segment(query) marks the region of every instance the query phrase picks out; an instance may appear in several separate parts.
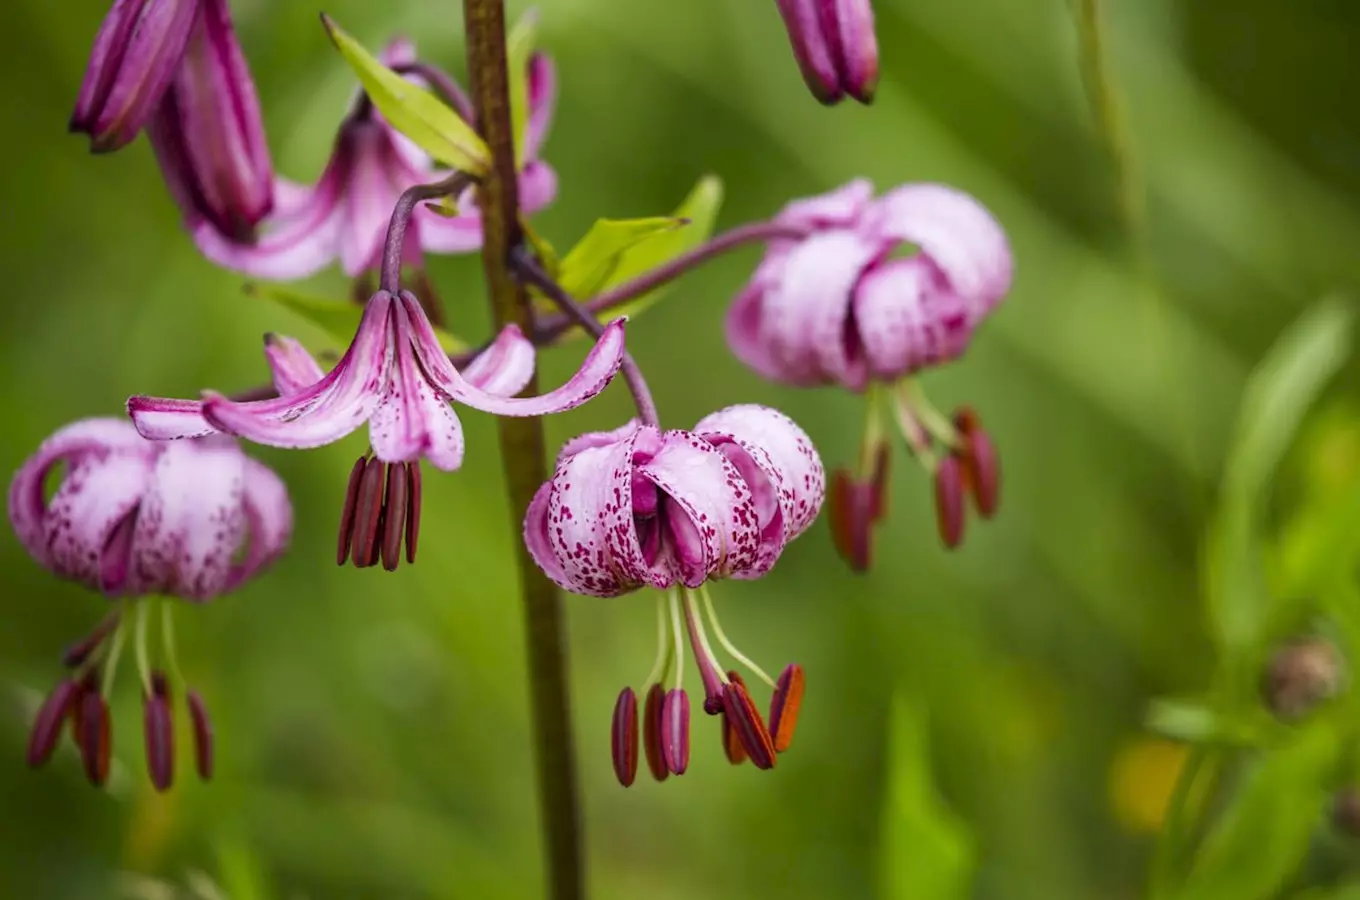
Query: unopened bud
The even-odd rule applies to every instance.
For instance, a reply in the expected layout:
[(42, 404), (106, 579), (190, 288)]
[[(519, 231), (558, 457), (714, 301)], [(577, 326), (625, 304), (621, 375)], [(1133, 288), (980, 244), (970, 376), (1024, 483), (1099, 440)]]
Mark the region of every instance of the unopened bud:
[(1296, 721), (1324, 701), (1334, 696), (1340, 688), (1342, 663), (1337, 650), (1333, 644), (1321, 638), (1306, 638), (1293, 641), (1277, 650), (1267, 665), (1263, 680), (1262, 691), (1265, 704), (1283, 721)]

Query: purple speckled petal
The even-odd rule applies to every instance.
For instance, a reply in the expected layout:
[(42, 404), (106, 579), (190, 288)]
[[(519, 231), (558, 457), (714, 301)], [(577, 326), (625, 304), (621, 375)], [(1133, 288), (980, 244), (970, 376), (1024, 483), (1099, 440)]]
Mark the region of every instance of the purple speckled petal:
[(369, 301), (353, 342), (337, 365), (322, 380), (294, 395), (259, 401), (235, 402), (219, 395), (208, 396), (204, 402), (204, 417), (219, 429), (267, 445), (292, 448), (310, 448), (330, 443), (354, 431), (368, 418), (386, 390), (392, 368), (393, 346), (391, 322), (394, 299), (387, 292), (379, 292)]
[(150, 479), (154, 463), (146, 454), (114, 453), (101, 458), (91, 457), (71, 467), (48, 505), (44, 519), (46, 555), (39, 558), (56, 573), (115, 595), (121, 594), (126, 569), (125, 556), (110, 567), (103, 556), (116, 530), (139, 505)]
[(132, 540), (132, 565), (127, 589), (134, 594), (160, 592), (200, 601), (210, 599), (231, 586), (234, 556), (245, 535), (246, 519), (242, 504), (244, 488), (244, 455), (235, 441), (222, 437), (168, 443), (157, 461), (148, 490), (138, 512)]
[(488, 393), (503, 396), (513, 396), (523, 390), (534, 374), (536, 354), (534, 346), (523, 334), (518, 326), (511, 324), (501, 330), (494, 341), (476, 357), (461, 373), (468, 382)]
[(523, 537), (527, 549), (534, 561), (555, 584), (569, 591), (578, 590), (557, 555), (549, 535), (549, 508), (554, 486), (553, 480), (549, 480), (540, 486), (528, 508), (523, 525)]
[(344, 274), (353, 277), (374, 266), (379, 260), (391, 214), (401, 193), (416, 183), (380, 122), (353, 122), (346, 127), (352, 132), (354, 159), (349, 181), (345, 187), (341, 228), (339, 234), (339, 254)]
[(837, 230), (814, 234), (790, 252), (779, 281), (765, 294), (761, 319), (761, 338), (787, 381), (797, 385), (816, 385), (830, 380), (855, 390), (862, 389), (867, 381), (867, 370), (856, 342), (847, 341), (847, 322), (854, 287), (862, 272), (882, 250), (880, 244), (851, 231)]
[(488, 413), (510, 416), (536, 416), (565, 411), (585, 403), (603, 390), (618, 371), (624, 350), (623, 318), (609, 324), (576, 373), (562, 386), (545, 394), (526, 398), (509, 398), (490, 393), (471, 383), (454, 367), (439, 345), (436, 336), (416, 298), (404, 291), (400, 297), (410, 316), (417, 357), (432, 383), (439, 387), (448, 398)]
[(871, 269), (861, 280), (856, 290), (853, 307), (858, 331), (869, 367), (875, 377), (888, 380), (957, 358), (966, 348), (974, 330), (969, 304), (947, 286), (930, 260), (920, 256), (907, 259), (893, 260)]
[(634, 418), (619, 427), (610, 431), (588, 432), (580, 435), (567, 441), (560, 450), (556, 460), (559, 465), (565, 460), (585, 449), (591, 447), (598, 447), (624, 440), (632, 435), (638, 428), (641, 423), (638, 419)]
[(1014, 261), (1002, 227), (981, 204), (966, 193), (940, 184), (923, 183), (903, 186), (884, 194), (877, 203), (882, 218), (881, 229), (886, 238), (914, 243), (943, 272), (954, 292), (970, 304), (974, 325), (989, 313), (1010, 289)]
[(755, 566), (760, 554), (760, 533), (752, 492), (732, 463), (703, 439), (687, 431), (669, 431), (664, 434), (661, 447), (650, 459), (637, 464), (637, 471), (665, 493), (676, 577), (686, 586), (697, 587), (711, 576), (726, 576)]
[(774, 220), (781, 224), (820, 229), (851, 225), (857, 222), (870, 207), (873, 196), (873, 185), (868, 179), (859, 178), (824, 194), (790, 202), (776, 216)]
[(289, 543), (293, 527), (293, 512), (285, 484), (269, 467), (250, 457), (244, 457), (242, 506), (248, 533), (248, 546), (245, 556), (233, 565), (227, 589), (233, 588), (251, 577), (282, 555)]
[(65, 463), (72, 469), (95, 462), (112, 454), (123, 454), (142, 457), (147, 468), (157, 453), (157, 447), (141, 438), (131, 424), (121, 419), (107, 418), (91, 418), (75, 422), (59, 430), (44, 441), (16, 472), (8, 491), (8, 513), (17, 537), (29, 553), (41, 562), (47, 558), (47, 533), (44, 518), (48, 508), (44, 495), (44, 480), (55, 466)]
[[(771, 522), (769, 504), (761, 495), (772, 490), (779, 506), (780, 548), (806, 530), (819, 514), (826, 491), (825, 471), (820, 457), (806, 432), (782, 412), (764, 406), (746, 404), (725, 408), (705, 417), (695, 427), (695, 432), (715, 445), (736, 464), (754, 490), (764, 539), (775, 537), (764, 532)], [(737, 463), (732, 450), (734, 444), (759, 470), (768, 486), (757, 488), (745, 465)]]
[(137, 432), (144, 438), (157, 441), (197, 437), (218, 433), (218, 429), (203, 417), (203, 401), (135, 395), (129, 398), (126, 405), (128, 413)]
[(410, 324), (406, 310), (396, 305), (395, 364), (390, 387), (370, 417), (370, 442), (377, 459), (390, 463), (414, 461), (424, 455), (437, 469), (455, 471), (461, 464), (464, 452), (463, 430), (457, 415), (441, 394), (424, 376), (416, 364), (410, 342)]
[(271, 371), (273, 384), (281, 398), (294, 395), (315, 384), (325, 377), (325, 372), (300, 342), (293, 338), (270, 333), (265, 339), (265, 356)]

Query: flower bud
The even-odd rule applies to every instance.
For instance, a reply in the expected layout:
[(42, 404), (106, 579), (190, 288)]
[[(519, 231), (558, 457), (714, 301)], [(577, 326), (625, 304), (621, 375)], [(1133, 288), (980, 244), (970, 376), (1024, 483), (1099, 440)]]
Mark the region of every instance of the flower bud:
[(114, 151), (128, 144), (147, 123), (176, 75), (184, 56), (201, 0), (117, 0), (99, 29), (69, 127), (71, 131), (84, 133), (90, 136), (92, 152), (100, 153)]
[(1297, 721), (1324, 701), (1336, 695), (1340, 687), (1342, 675), (1342, 662), (1334, 645), (1325, 639), (1312, 637), (1295, 640), (1278, 649), (1268, 663), (1263, 679), (1262, 692), (1265, 703), (1278, 718), (1287, 722)]
[(871, 0), (777, 0), (797, 62), (809, 89), (820, 102), (828, 105), (838, 103), (846, 94), (866, 104), (872, 101), (878, 78), (878, 53)]

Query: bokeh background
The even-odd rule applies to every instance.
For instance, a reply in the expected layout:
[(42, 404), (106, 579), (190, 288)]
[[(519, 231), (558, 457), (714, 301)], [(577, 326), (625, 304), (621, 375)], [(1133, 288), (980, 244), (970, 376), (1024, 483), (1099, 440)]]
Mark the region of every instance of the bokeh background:
[[(593, 895), (602, 898), (1120, 898), (1144, 896), (1149, 858), (1184, 750), (1143, 730), (1149, 698), (1203, 691), (1216, 659), (1204, 610), (1200, 553), (1246, 378), (1282, 329), (1313, 301), (1360, 278), (1360, 75), (1349, 59), (1360, 38), (1360, 15), (1347, 0), (1149, 0), (1112, 4), (1109, 52), (1147, 192), (1151, 282), (1128, 251), (1114, 175), (1083, 94), (1074, 29), (1064, 0), (876, 0), (884, 75), (875, 106), (822, 109), (803, 89), (772, 2), (545, 0), (540, 35), (561, 69), (561, 107), (545, 154), (561, 174), (561, 196), (535, 226), (565, 248), (596, 218), (664, 214), (707, 172), (727, 186), (720, 228), (770, 214), (786, 201), (866, 175), (883, 187), (910, 180), (943, 180), (976, 194), (1006, 225), (1018, 261), (1016, 286), (963, 361), (926, 378), (939, 405), (974, 404), (995, 436), (1006, 471), (1002, 514), (948, 554), (935, 536), (929, 483), (899, 449), (891, 507), (870, 575), (849, 574), (819, 522), (762, 582), (719, 585), (715, 595), (728, 633), (767, 669), (800, 660), (809, 678), (798, 742), (772, 774), (726, 765), (712, 721), (696, 721), (694, 759), (685, 778), (619, 789), (609, 768), (608, 729), (614, 695), (648, 671), (654, 650), (651, 600), (568, 598), (573, 704)], [(513, 516), (505, 504), (492, 420), (469, 411), (466, 469), (428, 480), (420, 562), (395, 574), (335, 568), (332, 535), (346, 477), (363, 438), (310, 453), (252, 449), (287, 478), (299, 518), (292, 552), (266, 577), (219, 603), (179, 615), (184, 668), (215, 711), (219, 777), (156, 797), (146, 783), (131, 668), (117, 685), (116, 772), (108, 792), (89, 789), (69, 748), (39, 775), (22, 765), (32, 704), (59, 676), (59, 651), (100, 617), (105, 601), (48, 577), (11, 538), (0, 539), (0, 897), (33, 899), (186, 896), (207, 877), (233, 898), (533, 898), (542, 886), (520, 611), (511, 566)], [(9, 0), (0, 6), (1, 262), (8, 300), (0, 310), (0, 469), (12, 470), (55, 428), (82, 415), (117, 415), (130, 392), (191, 396), (204, 385), (231, 391), (264, 381), (259, 335), (272, 329), (333, 347), (311, 324), (240, 292), (241, 279), (203, 261), (182, 234), (146, 143), (97, 159), (64, 128), (106, 0)], [(782, 407), (812, 432), (829, 467), (855, 458), (863, 406), (856, 396), (772, 387), (739, 366), (724, 347), (720, 317), (759, 256), (744, 249), (689, 277), (629, 329), (666, 420), (682, 426), (725, 404), (752, 400)], [(262, 97), (277, 168), (300, 180), (318, 173), (354, 82), (320, 31), (315, 0), (232, 0)], [(460, 9), (454, 0), (327, 0), (326, 10), (373, 48), (398, 31), (415, 36), (424, 55), (462, 73)], [(1305, 484), (1349, 483), (1356, 448), (1350, 374), (1333, 384), (1324, 421), (1289, 454), (1271, 508), (1285, 517)], [(432, 264), (456, 332), (477, 340), (488, 328), (477, 259)], [(546, 422), (551, 443), (625, 418), (628, 396), (618, 386), (587, 408)], [(1334, 878), (1346, 853), (1319, 814), (1311, 867)], [(938, 867), (940, 889), (902, 892), (900, 868)], [(545, 380), (560, 380), (576, 363), (577, 346), (544, 356)], [(347, 288), (334, 272), (312, 286), (340, 297)]]

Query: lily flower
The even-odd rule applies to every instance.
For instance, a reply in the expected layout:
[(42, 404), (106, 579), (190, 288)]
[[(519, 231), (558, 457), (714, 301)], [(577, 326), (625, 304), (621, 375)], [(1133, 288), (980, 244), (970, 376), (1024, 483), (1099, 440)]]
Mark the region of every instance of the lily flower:
[(972, 492), (979, 514), (989, 518), (997, 507), (999, 470), (995, 451), (975, 412), (960, 410), (954, 423), (931, 405), (914, 374), (962, 357), (977, 330), (1010, 290), (1013, 262), (1003, 228), (973, 197), (939, 184), (907, 184), (875, 198), (870, 182), (859, 179), (825, 195), (789, 203), (773, 221), (803, 230), (804, 237), (773, 240), (752, 279), (730, 308), (725, 327), (730, 348), (747, 366), (769, 379), (796, 386), (834, 385), (867, 394), (868, 408), (858, 470), (838, 473), (833, 480), (833, 531), (839, 548), (854, 569), (866, 569), (871, 555), (870, 529), (883, 515), (886, 476), (884, 420), (892, 422), (913, 454), (935, 480), (939, 529), (946, 546), (957, 546), (963, 535), (964, 494)]
[[(777, 410), (747, 404), (724, 409), (701, 420), (691, 431), (666, 431), (633, 422), (618, 430), (580, 436), (562, 448), (553, 477), (540, 488), (527, 511), (524, 527), (525, 544), (534, 560), (555, 583), (576, 593), (601, 597), (619, 596), (645, 586), (666, 592), (658, 602), (659, 650), (641, 713), (631, 687), (622, 692), (615, 710), (613, 752), (616, 774), (626, 787), (635, 775), (640, 716), (647, 763), (657, 780), (686, 771), (689, 753), (689, 702), (683, 686), (684, 644), (687, 640), (704, 684), (704, 711), (723, 716), (725, 745), (734, 763), (749, 758), (758, 768), (770, 768), (791, 740), (803, 687), (802, 667), (790, 666), (776, 682), (733, 646), (719, 625), (706, 582), (723, 578), (752, 579), (768, 573), (788, 543), (802, 533), (818, 515), (826, 486), (820, 458), (803, 430)], [(768, 723), (756, 709), (741, 677), (721, 665), (708, 639), (708, 628), (730, 656), (772, 687), (774, 698)]]
[[(32, 557), (59, 577), (79, 582), (118, 602), (117, 608), (88, 636), (69, 648), (62, 659), (70, 672), (41, 707), (30, 736), (28, 762), (35, 767), (49, 759), (68, 718), (89, 780), (102, 786), (108, 774), (112, 738), (106, 694), (113, 681), (130, 618), (137, 617), (137, 655), (146, 706), (145, 731), (149, 772), (157, 789), (166, 790), (173, 780), (171, 681), (162, 671), (148, 669), (147, 625), (152, 606), (163, 605), (165, 658), (175, 667), (168, 597), (200, 604), (242, 586), (280, 556), (289, 542), (293, 516), (285, 486), (269, 468), (245, 455), (233, 439), (217, 436), (170, 444), (145, 440), (126, 420), (96, 418), (78, 421), (54, 433), (18, 470), (8, 490), (8, 513), (17, 537)], [(201, 777), (211, 775), (211, 726), (201, 697), (185, 688)], [(50, 472), (64, 467), (55, 491), (48, 500), (44, 485)]]
[[(314, 187), (276, 178), (274, 213), (263, 221), (260, 237), (252, 243), (236, 240), (207, 217), (190, 215), (186, 223), (200, 251), (216, 264), (254, 277), (283, 280), (306, 278), (338, 259), (346, 275), (354, 277), (379, 267), (390, 215), (403, 191), (417, 185), (440, 181), (450, 173), (438, 169), (427, 155), (389, 125), (362, 95), (340, 127), (330, 159)], [(524, 165), (520, 173), (520, 202), (526, 215), (539, 211), (556, 197), (557, 174), (536, 155), (544, 140), (555, 102), (555, 77), (549, 59), (539, 54), (531, 62), (531, 107)], [(449, 217), (423, 204), (416, 209), (407, 233), (404, 262), (419, 268), (423, 253), (462, 253), (480, 248), (483, 235), (472, 188), (454, 199), (459, 213)], [(382, 57), (385, 64), (395, 69), (415, 63), (415, 46), (405, 41), (392, 43)], [(459, 109), (465, 117), (471, 109)]]
[(257, 93), (234, 30), (226, 0), (203, 0), (188, 39), (188, 48), (148, 126), (148, 135), (170, 190), (188, 219), (207, 221), (216, 231), (244, 244), (254, 240), (256, 226), (274, 209), (274, 179)]
[(88, 134), (93, 153), (113, 152), (131, 142), (150, 119), (178, 71), (202, 0), (116, 0), (99, 29), (70, 123), (70, 131)]
[[(366, 478), (357, 468), (350, 482), (341, 527), (341, 548), (350, 547), (356, 565), (373, 565), (381, 548), (385, 566), (396, 568), (397, 532), (378, 534), (380, 521), (391, 532), (419, 510), (418, 460), (424, 458), (437, 468), (449, 472), (460, 468), (464, 451), (462, 426), (450, 403), (458, 402), (499, 416), (537, 416), (569, 410), (598, 395), (618, 371), (624, 350), (623, 318), (610, 324), (573, 377), (553, 391), (529, 399), (512, 397), (532, 378), (534, 348), (515, 325), (506, 327), (463, 373), (447, 358), (416, 296), (403, 290), (398, 297), (381, 290), (369, 300), (352, 344), (328, 374), (295, 342), (269, 340), (266, 350), (279, 398), (239, 402), (210, 391), (199, 401), (134, 396), (128, 400), (128, 412), (141, 435), (158, 440), (200, 436), (220, 431), (272, 446), (304, 450), (332, 443), (368, 423), (373, 466)], [(406, 525), (407, 561), (414, 561), (414, 525)], [(382, 516), (386, 498), (399, 503), (399, 509)]]
[(879, 74), (878, 49), (870, 0), (777, 0), (797, 62), (809, 89), (820, 102), (829, 105), (838, 103), (846, 94), (867, 105), (872, 101)]

